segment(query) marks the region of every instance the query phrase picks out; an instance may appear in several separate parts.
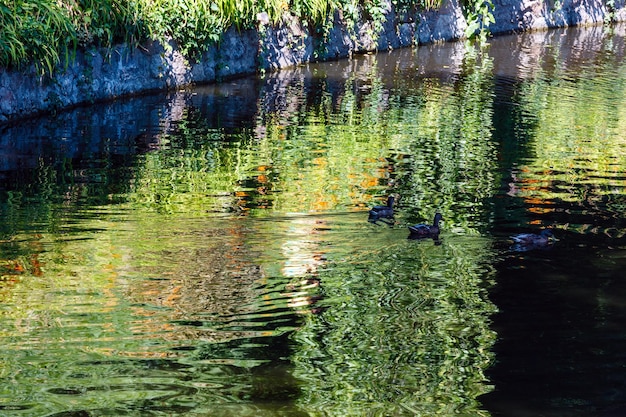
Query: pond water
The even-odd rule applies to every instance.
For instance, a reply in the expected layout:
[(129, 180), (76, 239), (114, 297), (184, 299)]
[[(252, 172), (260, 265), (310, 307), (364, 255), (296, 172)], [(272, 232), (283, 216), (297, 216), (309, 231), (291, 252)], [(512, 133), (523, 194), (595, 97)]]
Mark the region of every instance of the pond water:
[[(622, 416), (626, 409), (626, 93), (624, 27), (563, 30), (494, 38), (484, 50), (458, 43), (422, 47), (316, 65), (176, 92), (93, 106), (0, 128), (0, 414), (4, 416), (459, 416)], [(431, 221), (437, 211), (444, 215), (439, 239), (409, 240), (407, 225)], [(383, 203), (391, 193), (399, 195), (394, 222), (368, 223), (368, 207)], [(552, 229), (557, 240), (545, 245), (515, 246), (510, 235)]]

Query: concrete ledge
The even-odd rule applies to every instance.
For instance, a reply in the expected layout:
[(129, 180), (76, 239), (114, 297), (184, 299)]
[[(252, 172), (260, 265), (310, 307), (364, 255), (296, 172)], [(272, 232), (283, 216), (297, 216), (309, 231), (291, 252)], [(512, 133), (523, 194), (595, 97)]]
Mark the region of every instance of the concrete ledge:
[[(317, 60), (332, 60), (370, 51), (395, 49), (414, 45), (461, 39), (467, 24), (458, 0), (444, 0), (440, 9), (422, 12), (414, 15), (398, 15), (389, 0), (382, 32), (374, 38), (372, 22), (366, 21), (349, 26), (339, 12), (335, 14), (333, 27), (324, 42), (314, 35), (302, 22), (290, 15), (285, 15), (282, 23), (274, 28), (262, 13), (258, 17), (257, 30), (238, 31), (233, 28), (225, 33), (220, 44), (210, 48), (197, 63), (190, 63), (183, 57), (175, 43), (164, 45), (154, 42), (135, 48), (120, 44), (112, 49), (94, 49), (78, 52), (75, 61), (67, 68), (59, 67), (51, 77), (38, 75), (32, 67), (19, 71), (0, 70), (0, 124), (70, 107), (124, 96), (184, 87), (188, 85), (217, 82), (228, 78), (294, 66)], [(599, 0), (565, 0), (561, 2), (533, 0), (495, 0), (495, 24), (490, 28), (494, 34), (580, 25), (598, 25), (610, 16), (617, 21), (626, 21), (625, 0), (616, 0), (615, 10), (610, 10)]]

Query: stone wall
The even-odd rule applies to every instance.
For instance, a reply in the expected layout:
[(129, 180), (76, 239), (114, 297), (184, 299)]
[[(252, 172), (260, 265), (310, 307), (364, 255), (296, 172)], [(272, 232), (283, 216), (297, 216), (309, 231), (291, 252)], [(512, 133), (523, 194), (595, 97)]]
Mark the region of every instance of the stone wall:
[[(415, 15), (398, 15), (389, 3), (383, 32), (375, 39), (371, 36), (373, 31), (371, 22), (361, 22), (349, 28), (341, 15), (336, 12), (333, 29), (324, 43), (296, 18), (286, 15), (281, 25), (274, 28), (263, 14), (259, 15), (257, 29), (244, 31), (230, 30), (225, 34), (220, 44), (210, 48), (198, 63), (190, 63), (182, 56), (174, 43), (164, 45), (154, 42), (134, 48), (121, 44), (111, 49), (93, 49), (79, 52), (68, 68), (60, 67), (52, 77), (38, 75), (32, 67), (22, 71), (0, 70), (0, 123), (15, 121), (38, 114), (124, 96), (183, 87), (187, 85), (216, 82), (233, 77), (294, 66), (315, 60), (326, 60), (349, 57), (353, 54), (370, 51), (394, 49), (420, 44), (459, 39), (463, 36), (466, 25), (459, 0), (444, 0), (440, 9), (423, 12)], [(623, 0), (616, 0), (615, 10), (608, 10), (600, 0), (563, 0), (557, 4), (555, 0), (494, 0), (496, 23), (490, 28), (494, 34), (569, 26), (600, 24), (612, 13), (616, 21), (626, 21), (626, 11)]]

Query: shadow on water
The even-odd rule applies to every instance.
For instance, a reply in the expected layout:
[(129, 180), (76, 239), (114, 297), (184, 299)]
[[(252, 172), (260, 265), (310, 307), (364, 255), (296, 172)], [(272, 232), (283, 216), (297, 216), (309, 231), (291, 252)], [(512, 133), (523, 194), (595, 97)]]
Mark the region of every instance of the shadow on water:
[[(526, 415), (612, 415), (623, 415), (624, 393), (623, 353), (626, 337), (620, 328), (626, 313), (623, 278), (626, 266), (623, 260), (623, 249), (608, 248), (606, 239), (582, 238), (578, 235), (562, 233), (561, 240), (551, 250), (512, 255), (506, 258), (498, 265), (500, 279), (489, 297), (501, 309), (494, 317), (493, 329), (500, 335), (494, 349), (497, 359), (495, 365), (487, 374), (496, 384), (495, 391), (480, 400), (495, 415), (519, 416)], [(595, 247), (588, 243), (596, 239), (600, 245)]]
[[(620, 415), (625, 403), (623, 366), (626, 252), (624, 218), (625, 192), (623, 27), (542, 32), (494, 39), (483, 52), (456, 42), (303, 67), (251, 79), (81, 109), (2, 129), (0, 136), (0, 375), (0, 414), (14, 416), (439, 415), (549, 416)], [(547, 247), (514, 248), (509, 235), (552, 228), (558, 240)], [(407, 225), (431, 221), (437, 210), (445, 217), (439, 239), (409, 240)], [(400, 196), (388, 225), (367, 222), (369, 207), (384, 203), (391, 192)]]

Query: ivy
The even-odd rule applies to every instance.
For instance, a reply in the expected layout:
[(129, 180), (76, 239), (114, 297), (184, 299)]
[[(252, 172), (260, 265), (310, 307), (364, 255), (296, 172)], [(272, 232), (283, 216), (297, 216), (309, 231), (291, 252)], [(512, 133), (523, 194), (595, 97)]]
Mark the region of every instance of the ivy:
[(491, 23), (495, 23), (495, 18), (493, 14), (494, 6), (492, 0), (465, 0), (463, 6), (465, 10), (467, 25), (465, 32), (465, 36), (469, 39), (477, 39), (482, 42), (486, 41), (486, 39), (490, 34), (489, 27)]

